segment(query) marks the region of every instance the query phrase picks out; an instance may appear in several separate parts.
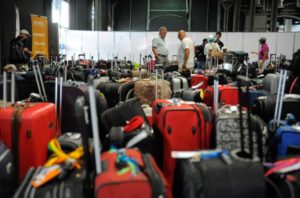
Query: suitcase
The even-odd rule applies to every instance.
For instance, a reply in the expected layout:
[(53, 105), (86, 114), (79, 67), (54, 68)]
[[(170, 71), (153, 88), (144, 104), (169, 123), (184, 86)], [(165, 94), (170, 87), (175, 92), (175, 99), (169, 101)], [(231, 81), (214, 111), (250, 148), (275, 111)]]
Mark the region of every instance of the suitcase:
[[(97, 122), (96, 103), (93, 94), (90, 93), (91, 108), (95, 153), (96, 175), (94, 185), (94, 197), (120, 197), (120, 195), (123, 197), (172, 197), (171, 192), (170, 192), (162, 174), (149, 154), (142, 155), (140, 151), (133, 149), (125, 149), (124, 151), (113, 149), (100, 155), (99, 131)], [(89, 90), (93, 91), (93, 86), (92, 82), (89, 82)]]
[[(152, 105), (153, 121), (154, 129), (160, 134), (163, 141), (163, 155), (162, 168), (163, 172), (166, 177), (168, 182), (172, 185), (174, 175), (175, 161), (171, 157), (171, 151), (177, 150), (184, 151), (204, 149), (210, 148), (210, 144), (213, 124), (212, 119), (211, 113), (205, 104), (194, 104), (196, 103), (189, 104), (183, 103), (185, 102), (174, 103), (164, 100), (155, 100)], [(189, 119), (184, 119), (184, 123), (182, 118), (187, 118)]]
[[(76, 132), (78, 130), (79, 126), (78, 127), (78, 122), (74, 122), (74, 120), (76, 120), (75, 108), (75, 104), (77, 97), (82, 96), (84, 96), (86, 101), (88, 105), (89, 104), (88, 95), (88, 88), (87, 84), (83, 82), (67, 81), (63, 83), (61, 102), (61, 129), (62, 133), (72, 132)], [(97, 110), (99, 119), (102, 112), (104, 112), (108, 107), (108, 105), (106, 99), (100, 91), (96, 90), (95, 91), (97, 106)], [(55, 83), (51, 81), (47, 81), (49, 82), (45, 82), (45, 87), (48, 97), (49, 101), (54, 102), (55, 102)], [(89, 135), (92, 137), (92, 134)], [(91, 130), (91, 125), (90, 128)]]
[(185, 101), (198, 102), (198, 103), (203, 102), (202, 96), (201, 95), (201, 91), (199, 90), (179, 90), (181, 91), (177, 91), (173, 94), (173, 98), (177, 98), (181, 99)]
[[(237, 105), (238, 103), (238, 89), (235, 87), (224, 85), (220, 85), (219, 88), (219, 102), (220, 106), (227, 105)], [(214, 91), (213, 87), (209, 86), (204, 92), (204, 103), (208, 106), (214, 107), (213, 101), (214, 95)]]
[[(120, 197), (121, 194), (123, 198), (139, 197), (143, 197), (147, 198), (156, 197), (171, 197), (167, 184), (162, 174), (152, 158), (150, 154), (143, 154), (135, 149), (127, 149), (123, 151), (117, 150), (115, 151), (105, 152), (101, 155), (102, 163), (106, 165), (100, 174), (96, 176), (95, 183), (95, 197)], [(121, 159), (126, 159), (131, 161), (133, 169), (122, 174), (127, 165), (126, 161)]]
[[(175, 198), (197, 198), (201, 197), (208, 198), (254, 198), (252, 197), (261, 198), (265, 198), (265, 184), (262, 166), (257, 159), (255, 160), (248, 159), (240, 156), (234, 151), (230, 152), (215, 150), (217, 151), (197, 152), (188, 152), (181, 157), (174, 152), (173, 155), (176, 159), (176, 169), (174, 175), (173, 194)], [(188, 155), (190, 158), (186, 159)], [(191, 153), (194, 157), (191, 157)]]
[[(36, 167), (46, 162), (47, 158), (47, 146), (49, 141), (59, 135), (56, 125), (57, 125), (56, 113), (54, 104), (45, 102), (41, 103), (37, 103), (33, 104), (29, 103), (17, 104), (9, 106), (5, 106), (0, 109), (0, 132), (1, 130), (0, 138), (8, 147), (12, 152), (14, 157), (14, 161), (16, 165), (15, 172), (17, 178), (22, 179), (25, 175), (27, 170), (32, 166)], [(4, 104), (6, 104), (6, 98), (4, 98)]]
[(131, 81), (130, 82), (120, 83), (109, 82), (105, 82), (98, 84), (97, 89), (98, 90), (102, 93), (103, 93), (107, 101), (109, 109), (121, 102), (125, 102), (127, 100), (134, 97), (134, 90), (135, 82)]
[(13, 194), (14, 189), (15, 185), (14, 168), (13, 156), (11, 152), (1, 140), (0, 143), (0, 176), (1, 174), (0, 181), (0, 197), (11, 197)]
[(193, 89), (200, 89), (205, 90), (207, 88), (208, 84), (208, 77), (204, 75), (200, 74), (194, 74), (196, 75), (192, 75), (191, 78), (191, 85)]
[[(45, 172), (44, 167), (32, 168), (27, 172), (26, 176), (17, 190), (14, 195), (14, 198), (38, 198), (59, 197), (57, 198), (73, 197), (77, 198), (92, 197), (93, 193), (93, 188), (92, 190), (93, 182), (92, 178), (94, 174), (91, 168), (93, 167), (91, 158), (90, 149), (87, 130), (88, 130), (86, 121), (84, 118), (87, 114), (84, 109), (85, 101), (81, 95), (76, 101), (75, 107), (76, 109), (76, 120), (79, 124), (79, 130), (82, 137), (82, 143), (84, 152), (83, 157), (83, 164), (81, 163), (81, 169), (72, 169), (67, 172), (63, 172), (62, 174), (38, 187), (34, 187), (32, 183), (36, 178), (40, 178), (39, 174), (43, 175)], [(67, 165), (75, 159), (70, 158), (70, 161), (62, 165), (62, 168)], [(100, 153), (98, 147), (98, 151), (94, 146), (95, 154)], [(96, 135), (94, 141), (96, 141), (98, 137)]]
[(173, 93), (180, 90), (187, 90), (189, 88), (187, 79), (183, 77), (173, 77), (171, 80), (171, 89)]
[(299, 164), (299, 158), (287, 158), (287, 159), (275, 162), (270, 165), (269, 166), (265, 165), (266, 173), (265, 172), (266, 183), (267, 197), (270, 198), (287, 198), (300, 197), (300, 172), (298, 166), (297, 168), (297, 164)]
[[(172, 152), (172, 157), (176, 158), (177, 160), (173, 190), (174, 197), (209, 197), (214, 198), (223, 197), (227, 198), (254, 197), (265, 197), (265, 185), (263, 173), (263, 169), (257, 157), (254, 157), (253, 140), (253, 129), (251, 123), (250, 111), (247, 112), (248, 134), (248, 138), (245, 135), (246, 133), (243, 126), (243, 120), (242, 107), (239, 110), (239, 117), (240, 125), (235, 128), (240, 128), (240, 137), (241, 149), (231, 151), (225, 150), (215, 150), (211, 151), (182, 153), (180, 152)], [(240, 91), (240, 81), (249, 81), (249, 79), (244, 77), (238, 76), (239, 83), (238, 86)], [(247, 138), (249, 143), (246, 147), (245, 141)], [(217, 86), (217, 80), (215, 80), (215, 86)], [(241, 97), (239, 97), (239, 101), (242, 102)], [(237, 183), (239, 187), (237, 188)]]

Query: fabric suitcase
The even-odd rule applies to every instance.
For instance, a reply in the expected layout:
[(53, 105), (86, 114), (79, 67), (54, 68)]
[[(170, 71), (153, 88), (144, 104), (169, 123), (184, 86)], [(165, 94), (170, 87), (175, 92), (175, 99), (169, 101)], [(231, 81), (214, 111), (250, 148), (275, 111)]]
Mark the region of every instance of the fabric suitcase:
[[(156, 80), (153, 80), (146, 79), (142, 80), (136, 81), (134, 89), (135, 96), (141, 104), (145, 104), (152, 105), (152, 103), (156, 98)], [(162, 92), (163, 94), (163, 98), (166, 99), (170, 99), (171, 97), (171, 93), (170, 82), (165, 80), (163, 81), (160, 79), (157, 84), (158, 88), (157, 95), (158, 97), (162, 96)], [(164, 86), (161, 85), (164, 83)]]
[[(172, 197), (168, 189), (167, 184), (162, 174), (156, 165), (151, 155), (147, 154), (143, 154), (135, 149), (127, 149), (124, 151), (115, 151), (105, 152), (101, 155), (102, 161), (105, 165), (102, 172), (96, 177), (95, 182), (95, 197), (120, 197), (121, 194), (123, 198), (124, 197), (146, 197), (150, 198), (159, 197)], [(133, 162), (131, 166), (132, 168), (131, 170), (121, 174), (122, 169), (126, 168), (126, 161), (121, 160), (127, 158)], [(120, 160), (116, 160), (119, 158)]]
[[(207, 107), (203, 104), (187, 104), (183, 103), (175, 104), (171, 102), (164, 100), (156, 100), (153, 104), (152, 108), (153, 116), (153, 123), (154, 127), (162, 137), (163, 141), (163, 155), (162, 168), (163, 172), (166, 177), (168, 182), (172, 184), (174, 175), (175, 161), (171, 157), (171, 151), (178, 150), (185, 150), (183, 151), (193, 150), (206, 149), (210, 147), (211, 136), (212, 130), (212, 118), (211, 113)], [(183, 122), (183, 118), (187, 118)]]
[(181, 91), (177, 91), (173, 94), (173, 98), (179, 98), (185, 101), (198, 102), (203, 102), (203, 101), (201, 97), (201, 91), (197, 90), (179, 90)]
[(13, 156), (11, 152), (1, 140), (0, 143), (0, 176), (1, 174), (0, 181), (0, 197), (4, 197), (3, 198), (7, 197), (11, 197), (13, 193), (15, 183), (14, 170)]
[(118, 104), (120, 102), (124, 102), (129, 99), (133, 97), (134, 93), (134, 90), (135, 82), (131, 81), (130, 82), (120, 83), (109, 82), (105, 82), (98, 84), (97, 89), (102, 93), (103, 93), (107, 101), (109, 109), (110, 108), (111, 108)]
[[(219, 88), (219, 103), (221, 106), (226, 105), (237, 105), (238, 103), (238, 90), (236, 87), (220, 85)], [(205, 90), (204, 95), (204, 102), (207, 106), (211, 106), (213, 107), (214, 90), (213, 87), (210, 86)]]
[[(216, 118), (216, 142), (217, 148), (231, 150), (240, 149), (240, 129), (239, 125), (240, 125), (238, 106), (233, 106), (225, 105), (218, 110)], [(263, 145), (265, 145), (267, 133), (267, 129), (265, 124), (258, 116), (251, 115), (251, 122), (255, 132), (253, 141), (254, 151), (254, 155), (258, 158), (263, 159), (265, 151), (264, 150)], [(243, 122), (245, 134), (245, 142), (248, 148), (249, 146), (249, 142), (247, 142), (248, 138), (247, 133), (248, 135), (248, 126), (247, 122)], [(243, 117), (245, 121), (247, 116), (246, 111), (243, 111)]]
[[(252, 109), (252, 113), (259, 116), (267, 123), (273, 119), (274, 115), (275, 108), (276, 102), (276, 95), (270, 95), (266, 96), (258, 97), (254, 102)], [(282, 110), (281, 119), (285, 119), (285, 117), (288, 113), (292, 113), (296, 118), (296, 120), (300, 120), (300, 107), (299, 102), (300, 104), (300, 99), (299, 95), (291, 94), (286, 94), (283, 99), (283, 103)]]
[(204, 75), (198, 74), (194, 74), (196, 75), (192, 75), (191, 78), (191, 85), (193, 89), (201, 89), (205, 90), (207, 88), (208, 84), (208, 77)]
[[(87, 102), (88, 106), (89, 104), (88, 93), (88, 88), (87, 84), (83, 82), (68, 81), (63, 83), (62, 99), (61, 122), (61, 129), (62, 133), (71, 132), (77, 132), (79, 126), (78, 122), (74, 122), (74, 120), (76, 120), (75, 108), (75, 104), (76, 100), (79, 96), (83, 96)], [(108, 107), (107, 101), (106, 100), (102, 93), (97, 90), (95, 90), (96, 99), (98, 116), (99, 120), (102, 112), (104, 112)], [(48, 100), (52, 102), (55, 102), (55, 83), (51, 81), (47, 81), (49, 82), (45, 82), (45, 88), (48, 96)], [(90, 136), (92, 136), (91, 133)], [(90, 128), (91, 130), (91, 125)]]
[(108, 73), (110, 80), (117, 79), (132, 77), (132, 73), (131, 70), (127, 69), (123, 69), (125, 70), (109, 70)]
[(0, 126), (1, 134), (0, 139), (11, 149), (14, 156), (14, 161), (17, 166), (15, 170), (19, 180), (23, 178), (27, 170), (32, 166), (36, 167), (46, 162), (47, 158), (47, 146), (49, 141), (57, 136), (56, 118), (55, 105), (51, 103), (45, 103), (27, 104), (21, 105), (16, 105), (12, 107), (0, 108)]
[(176, 159), (176, 168), (174, 177), (173, 192), (174, 198), (197, 198), (201, 197), (206, 198), (254, 198), (252, 197), (261, 198), (265, 198), (265, 184), (262, 165), (260, 164), (258, 160), (253, 160), (242, 157), (238, 155), (238, 152), (222, 152), (218, 151), (204, 152), (201, 154), (195, 153), (193, 158), (189, 159)]
[(265, 165), (266, 172), (265, 173), (266, 182), (267, 196), (269, 198), (289, 198), (300, 197), (300, 172), (298, 166), (297, 168), (297, 163), (299, 163), (299, 158), (293, 157), (295, 158), (287, 158), (283, 160), (277, 161), (274, 163), (269, 163), (269, 165)]

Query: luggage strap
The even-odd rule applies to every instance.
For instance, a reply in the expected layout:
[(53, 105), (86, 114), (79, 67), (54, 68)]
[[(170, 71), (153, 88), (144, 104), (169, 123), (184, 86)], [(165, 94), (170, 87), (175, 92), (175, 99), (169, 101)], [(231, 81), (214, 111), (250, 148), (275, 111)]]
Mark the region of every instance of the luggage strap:
[(297, 76), (294, 80), (290, 88), (289, 93), (290, 94), (291, 94), (293, 90), (295, 85), (299, 78), (299, 76)]
[(265, 177), (267, 177), (272, 174), (276, 172), (287, 173), (287, 172), (291, 172), (295, 170), (299, 170), (300, 168), (300, 159), (299, 157), (297, 158), (293, 158), (279, 161), (274, 163), (272, 168), (265, 173)]

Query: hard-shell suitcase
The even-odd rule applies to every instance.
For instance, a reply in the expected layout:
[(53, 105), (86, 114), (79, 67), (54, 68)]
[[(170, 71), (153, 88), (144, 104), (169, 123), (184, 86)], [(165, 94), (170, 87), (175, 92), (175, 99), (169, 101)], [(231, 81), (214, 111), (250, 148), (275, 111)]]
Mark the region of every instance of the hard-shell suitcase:
[[(87, 115), (88, 112), (84, 110), (85, 106), (85, 101), (83, 97), (79, 97), (75, 104), (76, 112), (76, 120), (79, 124), (78, 132), (82, 137), (83, 153), (83, 166), (80, 162), (81, 168), (79, 169), (68, 169), (63, 173), (55, 178), (45, 183), (40, 186), (33, 186), (33, 181), (42, 177), (48, 171), (45, 171), (44, 167), (32, 168), (27, 172), (26, 176), (17, 190), (14, 195), (14, 198), (41, 198), (56, 197), (61, 198), (72, 197), (81, 198), (88, 197), (92, 197), (93, 193), (93, 174), (92, 168), (93, 168), (91, 159), (90, 148), (87, 130), (88, 130), (87, 124), (87, 120), (84, 119)], [(95, 153), (100, 152), (94, 146)], [(68, 165), (67, 161), (61, 168)], [(70, 158), (70, 162), (75, 159)]]
[(5, 106), (6, 102), (6, 98), (4, 96), (3, 108), (0, 108), (0, 138), (12, 151), (14, 158), (16, 176), (20, 179), (22, 179), (28, 169), (32, 166), (39, 166), (46, 162), (47, 158), (47, 145), (50, 140), (58, 135), (56, 124), (57, 124), (55, 105), (52, 103), (27, 103)]
[(175, 77), (171, 79), (171, 89), (173, 93), (180, 90), (187, 90), (189, 88), (187, 79), (183, 77)]
[(14, 170), (13, 156), (11, 152), (1, 140), (0, 142), (0, 176), (1, 174), (0, 181), (0, 197), (10, 197), (12, 196), (15, 185)]
[(153, 116), (153, 123), (154, 127), (162, 137), (163, 141), (163, 172), (166, 177), (168, 182), (172, 184), (174, 175), (175, 161), (171, 157), (171, 151), (181, 150), (186, 151), (193, 150), (206, 149), (210, 148), (212, 129), (212, 118), (211, 113), (206, 105), (202, 104), (194, 104), (196, 103), (188, 104), (183, 102), (181, 103), (173, 103), (169, 101), (163, 100), (157, 100), (153, 102), (152, 110)]

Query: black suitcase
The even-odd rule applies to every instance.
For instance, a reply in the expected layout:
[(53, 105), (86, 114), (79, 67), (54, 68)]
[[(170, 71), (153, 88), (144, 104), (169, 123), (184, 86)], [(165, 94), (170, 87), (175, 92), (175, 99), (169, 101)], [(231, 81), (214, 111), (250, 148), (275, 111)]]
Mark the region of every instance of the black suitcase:
[(99, 84), (98, 84), (97, 88), (100, 92), (104, 94), (108, 103), (108, 107), (110, 108), (115, 106), (116, 105), (120, 102), (124, 102), (129, 99), (134, 97), (134, 82), (119, 83), (109, 82), (104, 82)]
[[(252, 109), (252, 113), (259, 116), (267, 123), (270, 121), (274, 118), (274, 114), (276, 102), (277, 95), (269, 95), (267, 96), (262, 96), (257, 98), (254, 102)], [(296, 118), (296, 120), (300, 120), (300, 95), (290, 94), (286, 94), (283, 100), (281, 119), (284, 120), (286, 115), (291, 112)]]
[[(84, 97), (88, 105), (89, 105), (88, 92), (88, 87), (86, 83), (80, 82), (68, 81), (63, 84), (62, 99), (62, 112), (61, 129), (62, 133), (71, 132), (77, 132), (78, 128), (78, 123), (73, 121), (76, 120), (75, 109), (75, 104), (77, 97), (81, 96), (85, 96)], [(97, 90), (95, 90), (96, 100), (97, 105), (98, 119), (100, 119), (100, 116), (102, 112), (104, 112), (107, 108), (107, 102), (105, 98), (102, 93), (101, 93)], [(51, 102), (55, 102), (55, 83), (51, 81), (47, 82), (45, 82), (45, 88), (47, 93), (48, 99)], [(90, 136), (92, 136), (91, 133)], [(91, 125), (90, 128), (91, 130)]]
[(11, 152), (1, 140), (0, 142), (0, 196), (1, 198), (10, 197), (12, 196), (14, 190), (15, 182), (14, 167), (13, 160), (13, 156)]

